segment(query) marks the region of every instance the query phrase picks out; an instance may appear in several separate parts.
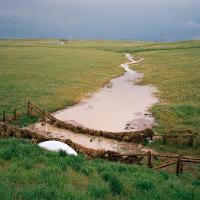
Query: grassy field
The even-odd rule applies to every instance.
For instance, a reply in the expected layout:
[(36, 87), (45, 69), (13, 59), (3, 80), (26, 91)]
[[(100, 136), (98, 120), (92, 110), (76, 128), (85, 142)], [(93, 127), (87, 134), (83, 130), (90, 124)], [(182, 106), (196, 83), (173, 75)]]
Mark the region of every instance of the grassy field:
[[(30, 123), (36, 119), (26, 118), (26, 101), (29, 99), (49, 111), (54, 111), (76, 103), (87, 94), (95, 91), (113, 77), (121, 74), (122, 70), (118, 65), (124, 62), (124, 52), (130, 53), (137, 57), (142, 57), (146, 60), (133, 68), (144, 73), (144, 78), (140, 84), (154, 84), (160, 91), (157, 95), (161, 102), (153, 107), (152, 111), (158, 123), (155, 129), (158, 133), (164, 133), (169, 130), (190, 129), (198, 133), (200, 129), (200, 52), (200, 41), (195, 41), (168, 43), (136, 42), (124, 41), (75, 41), (63, 46), (56, 44), (56, 40), (0, 40), (0, 110), (9, 113), (15, 108), (24, 113), (19, 125)], [(54, 153), (45, 151), (25, 140), (17, 139), (1, 139), (0, 144), (0, 199), (101, 199), (119, 199), (158, 200), (162, 199), (197, 200), (200, 194), (200, 178), (187, 173), (178, 178), (174, 175), (163, 172), (155, 172), (144, 167), (119, 164), (101, 160), (87, 161), (83, 156), (71, 157), (62, 153)], [(199, 155), (200, 145), (189, 147), (181, 145), (165, 145), (157, 143), (149, 145), (159, 150)]]
[(151, 110), (156, 119), (158, 124), (155, 128), (156, 132), (160, 134), (165, 133), (171, 130), (192, 130), (197, 136), (196, 145), (195, 147), (191, 147), (180, 145), (163, 145), (160, 143), (151, 146), (163, 151), (176, 153), (179, 152), (185, 154), (195, 154), (199, 157), (200, 147), (200, 76), (200, 41), (188, 41), (190, 42), (170, 43), (172, 44), (162, 43), (150, 48), (149, 47), (139, 51), (130, 50), (134, 55), (145, 58), (144, 62), (134, 67), (137, 70), (145, 74), (142, 84), (152, 84), (157, 87), (160, 92), (157, 95), (161, 101), (160, 104), (154, 106)]
[(28, 99), (49, 111), (54, 111), (73, 104), (81, 99), (85, 94), (94, 92), (104, 84), (104, 83), (112, 78), (121, 74), (123, 70), (118, 65), (124, 61), (124, 56), (121, 54), (113, 52), (84, 48), (79, 48), (79, 49), (68, 46), (61, 46), (57, 45), (51, 46), (44, 44), (40, 44), (32, 42), (26, 43), (22, 41), (15, 42), (5, 41), (0, 41), (0, 105), (1, 111), (5, 110), (7, 113), (11, 113), (15, 107), (21, 112), (25, 112), (26, 104)]
[[(137, 70), (144, 72), (145, 76), (142, 83), (146, 84), (148, 83), (155, 85), (159, 90), (158, 96), (161, 100), (161, 104), (154, 106), (152, 110), (158, 121), (159, 125), (157, 129), (160, 133), (165, 132), (168, 130), (185, 129), (190, 129), (197, 133), (200, 129), (200, 69), (200, 42), (190, 42), (186, 43), (178, 43), (177, 45), (173, 44), (165, 49), (165, 45), (160, 44), (160, 49), (153, 49), (150, 51), (142, 51), (134, 54), (145, 58), (145, 61), (136, 67)], [(188, 45), (186, 49), (186, 44)]]
[[(113, 77), (121, 74), (123, 70), (117, 66), (124, 61), (124, 53), (127, 52), (132, 54), (137, 57), (143, 57), (145, 60), (141, 64), (134, 66), (135, 69), (144, 73), (144, 78), (141, 84), (152, 84), (158, 88), (159, 92), (157, 95), (161, 102), (151, 109), (158, 123), (155, 129), (158, 133), (165, 133), (169, 130), (185, 130), (190, 129), (197, 133), (200, 131), (200, 59), (200, 41), (189, 41), (168, 43), (117, 41), (75, 41), (63, 46), (58, 45), (56, 40), (0, 40), (0, 109), (10, 113), (16, 108), (25, 114), (26, 103), (28, 99), (34, 102), (41, 107), (49, 111), (54, 111), (76, 103), (88, 93), (92, 93)], [(21, 125), (32, 120), (24, 116), (20, 122)]]
[(68, 156), (63, 153), (54, 153), (43, 150), (37, 146), (32, 144), (27, 140), (17, 139), (8, 139), (4, 140), (0, 140), (0, 197), (7, 200), (12, 199), (28, 200), (41, 199), (45, 200), (52, 199), (74, 199), (78, 200), (95, 199), (119, 199), (158, 200), (164, 199), (167, 200), (175, 199), (184, 200), (198, 200), (200, 193), (200, 180), (196, 178), (192, 178), (189, 174), (185, 174), (178, 178), (175, 175), (164, 172), (156, 172), (140, 166), (126, 165), (117, 163), (113, 163), (101, 160), (87, 161), (81, 155), (77, 157), (72, 156)]

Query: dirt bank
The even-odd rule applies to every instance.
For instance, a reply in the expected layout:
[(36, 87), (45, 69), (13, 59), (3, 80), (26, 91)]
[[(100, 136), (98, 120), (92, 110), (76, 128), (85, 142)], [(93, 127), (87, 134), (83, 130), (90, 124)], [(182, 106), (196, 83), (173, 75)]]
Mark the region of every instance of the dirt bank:
[(62, 137), (57, 137), (46, 134), (41, 134), (40, 132), (36, 132), (25, 129), (18, 128), (14, 126), (7, 124), (0, 123), (0, 139), (13, 137), (18, 138), (22, 138), (31, 139), (33, 143), (37, 144), (38, 143), (45, 141), (52, 140), (60, 141), (65, 143), (75, 150), (76, 152), (80, 153), (85, 154), (88, 159), (101, 158), (106, 159), (112, 161), (117, 161), (129, 164), (134, 163), (140, 164), (144, 157), (143, 155), (138, 155), (130, 154), (132, 155), (127, 154), (123, 154), (116, 152), (112, 151), (98, 150), (87, 148), (76, 143), (69, 139), (61, 138)]
[(40, 135), (53, 138), (68, 139), (69, 139), (77, 144), (85, 147), (88, 148), (96, 150), (100, 150), (111, 151), (126, 154), (131, 154), (140, 153), (148, 151), (150, 151), (150, 149), (145, 148), (145, 147), (138, 143), (134, 143), (118, 141), (114, 139), (106, 139), (108, 138), (98, 136), (78, 133), (75, 133), (69, 130), (60, 128), (57, 128), (47, 123), (38, 123), (29, 127), (29, 130), (36, 132)]

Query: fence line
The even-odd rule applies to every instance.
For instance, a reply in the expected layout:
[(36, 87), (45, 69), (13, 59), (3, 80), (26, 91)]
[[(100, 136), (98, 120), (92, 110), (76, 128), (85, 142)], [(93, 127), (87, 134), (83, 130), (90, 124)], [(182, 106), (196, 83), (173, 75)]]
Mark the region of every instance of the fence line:
[[(145, 156), (149, 157), (148, 158), (147, 166), (150, 168), (152, 168), (156, 170), (165, 168), (172, 165), (176, 164), (176, 175), (178, 176), (183, 173), (183, 167), (184, 169), (183, 164), (185, 162), (189, 162), (195, 164), (200, 164), (200, 158), (192, 158), (191, 156), (189, 160), (188, 158), (183, 156), (184, 155), (176, 155), (178, 156), (169, 155), (153, 154), (149, 151)], [(175, 159), (175, 161), (168, 162), (155, 167), (153, 167), (152, 157), (162, 157)]]
[[(147, 158), (147, 162), (145, 162), (145, 166), (146, 165), (150, 168), (157, 170), (159, 169), (163, 169), (169, 166), (176, 164), (176, 175), (179, 176), (182, 172), (183, 174), (183, 167), (184, 169), (183, 163), (187, 163), (200, 164), (200, 158), (195, 157), (191, 157), (180, 155), (171, 155), (155, 154), (150, 151), (146, 153), (134, 154), (121, 154), (116, 152), (108, 151), (100, 151), (86, 148), (75, 143), (70, 140), (63, 140), (59, 138), (54, 138), (42, 136), (28, 130), (15, 127), (6, 123), (6, 114), (4, 110), (3, 115), (3, 123), (0, 123), (0, 138), (13, 137), (19, 137), (31, 139), (39, 141), (46, 140), (55, 139), (60, 140), (66, 143), (74, 148), (77, 152), (82, 153), (86, 155), (91, 158), (101, 158), (106, 159), (112, 161), (118, 161), (130, 164), (132, 163), (141, 164), (141, 161), (145, 158)], [(43, 118), (44, 121), (49, 120), (49, 118), (54, 117), (49, 113), (44, 111), (34, 104), (29, 101), (28, 100), (27, 113), (27, 114), (32, 115), (38, 115)], [(153, 158), (155, 159), (159, 157), (162, 158), (170, 159), (174, 159), (175, 160), (165, 163), (160, 164), (162, 165), (156, 166), (153, 162)], [(13, 114), (13, 119), (17, 119), (17, 111), (15, 108)], [(183, 135), (186, 137), (191, 135), (187, 134)]]
[(174, 164), (178, 162), (176, 161), (174, 161), (169, 163), (163, 164), (162, 165), (152, 168), (156, 170), (158, 169), (165, 168), (166, 167)]
[(174, 143), (178, 143), (178, 139), (182, 139), (186, 140), (187, 145), (192, 146), (193, 146), (195, 138), (195, 135), (191, 133), (187, 134), (178, 134), (180, 135), (174, 134), (165, 134), (161, 135), (162, 139), (164, 144), (166, 144), (167, 141), (171, 141), (169, 142), (173, 141)]
[[(38, 142), (55, 139), (56, 140), (61, 141), (67, 144), (73, 148), (79, 153), (82, 153), (86, 155), (89, 159), (100, 158), (112, 161), (121, 162), (129, 164), (134, 164), (132, 163), (149, 166), (148, 167), (156, 170), (161, 169), (163, 169), (174, 164), (176, 164), (176, 173), (178, 177), (182, 172), (183, 174), (183, 163), (187, 162), (190, 163), (196, 164), (200, 164), (200, 158), (183, 156), (181, 155), (171, 155), (155, 154), (150, 151), (146, 153), (134, 154), (122, 154), (117, 152), (101, 150), (95, 150), (84, 147), (75, 143), (68, 139), (54, 138), (50, 136), (48, 136), (40, 135), (35, 132), (21, 128), (18, 128), (12, 125), (5, 123), (0, 123), (0, 138), (6, 138), (10, 137), (25, 138), (30, 139), (34, 142)], [(156, 167), (154, 161), (153, 163), (153, 158), (157, 158), (155, 157), (175, 159), (174, 160), (170, 162), (164, 163)], [(141, 162), (146, 158), (148, 159), (143, 163)]]
[(0, 119), (0, 123), (2, 121), (4, 123), (8, 121), (8, 122), (15, 121), (19, 118), (20, 115), (16, 108), (13, 110), (13, 115), (6, 115), (6, 113), (4, 110), (2, 113), (2, 119)]

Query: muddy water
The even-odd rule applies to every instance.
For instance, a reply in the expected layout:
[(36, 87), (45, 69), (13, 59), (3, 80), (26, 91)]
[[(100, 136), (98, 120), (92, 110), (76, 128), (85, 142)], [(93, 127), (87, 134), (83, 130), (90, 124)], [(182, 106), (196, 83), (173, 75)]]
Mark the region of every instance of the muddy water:
[(122, 153), (127, 153), (125, 154), (132, 153), (143, 153), (149, 151), (149, 149), (143, 147), (142, 145), (129, 143), (125, 142), (120, 142), (112, 139), (108, 139), (100, 137), (98, 137), (82, 134), (77, 134), (65, 129), (56, 128), (51, 125), (47, 124), (47, 123), (42, 125), (40, 122), (29, 127), (30, 130), (35, 131), (39, 134), (48, 136), (52, 136), (53, 138), (68, 139), (72, 140), (75, 143), (85, 147), (97, 150), (108, 150), (117, 152)]
[(151, 127), (154, 122), (153, 117), (147, 112), (150, 107), (158, 101), (153, 94), (157, 90), (153, 87), (148, 85), (144, 86), (136, 85), (137, 80), (143, 77), (143, 75), (129, 68), (130, 65), (135, 64), (143, 60), (136, 61), (128, 54), (126, 54), (126, 58), (130, 61), (119, 66), (121, 66), (126, 71), (123, 75), (117, 78), (111, 80), (109, 84), (90, 97), (81, 101), (81, 102), (76, 105), (63, 110), (58, 111), (53, 114), (57, 119), (68, 122), (74, 124), (78, 124), (88, 128), (99, 130), (116, 132), (133, 130), (141, 130), (148, 127)]

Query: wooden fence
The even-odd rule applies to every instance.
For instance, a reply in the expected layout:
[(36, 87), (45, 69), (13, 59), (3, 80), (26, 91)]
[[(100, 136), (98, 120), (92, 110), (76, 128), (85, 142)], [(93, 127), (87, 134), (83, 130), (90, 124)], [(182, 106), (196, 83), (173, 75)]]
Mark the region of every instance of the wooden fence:
[(165, 134), (161, 136), (162, 138), (163, 144), (166, 144), (168, 142), (176, 144), (180, 143), (190, 145), (188, 146), (193, 146), (195, 141), (195, 135), (191, 133), (182, 134), (180, 133), (181, 134), (176, 133), (178, 134), (174, 134), (168, 133), (170, 134)]
[[(157, 154), (153, 154), (149, 151), (146, 156), (148, 157), (148, 159), (147, 166), (156, 170), (165, 168), (171, 166), (175, 165), (176, 166), (175, 169), (176, 175), (178, 176), (184, 172), (184, 163), (187, 163), (200, 164), (200, 158), (191, 157), (187, 157), (182, 155), (167, 155)], [(163, 158), (172, 159), (169, 161), (165, 162), (160, 165), (156, 166), (153, 166), (152, 158)]]
[[(185, 169), (184, 167), (185, 163), (200, 164), (200, 158), (188, 157), (180, 155), (171, 155), (153, 154), (149, 151), (148, 153), (144, 154), (136, 154), (124, 155), (116, 152), (108, 151), (97, 151), (90, 149), (85, 148), (78, 145), (67, 139), (67, 144), (71, 145), (79, 152), (88, 155), (92, 158), (97, 158), (97, 157), (110, 160), (111, 161), (118, 161), (128, 163), (134, 163), (147, 165), (150, 168), (157, 170), (164, 169), (170, 167), (175, 166), (175, 171), (178, 176), (183, 173)], [(19, 137), (32, 138), (31, 134), (34, 135), (33, 139), (38, 138), (37, 133), (32, 133), (29, 131), (10, 126), (6, 122), (10, 120), (16, 120), (19, 116), (19, 114), (15, 108), (12, 116), (7, 116), (4, 110), (2, 116), (2, 123), (0, 123), (0, 137), (3, 131), (5, 133), (10, 131), (11, 134), (8, 136), (14, 137), (18, 137), (15, 132), (17, 131), (20, 132)], [(49, 115), (51, 118), (51, 114), (41, 109), (37, 106), (29, 101), (28, 100), (27, 110), (27, 114), (36, 116), (41, 117), (43, 121), (49, 120)], [(173, 141), (174, 139), (177, 143), (179, 137), (186, 138), (188, 145), (193, 145), (194, 141), (194, 134), (190, 133), (178, 135), (174, 134), (168, 134), (162, 135), (162, 139), (164, 144), (168, 141)], [(164, 159), (158, 165), (158, 158)], [(45, 138), (48, 139), (54, 139), (52, 138)], [(143, 159), (143, 164), (142, 162)]]
[(13, 109), (13, 113), (11, 116), (10, 114), (8, 115), (7, 116), (5, 111), (2, 112), (2, 117), (0, 117), (0, 122), (1, 122), (5, 123), (6, 121), (11, 122), (11, 121), (15, 121), (20, 117), (20, 113), (16, 110), (18, 109)]
[[(86, 155), (88, 159), (102, 158), (111, 161), (120, 162), (128, 164), (134, 164), (145, 165), (152, 169), (157, 170), (159, 170), (167, 168), (167, 167), (175, 165), (175, 169), (169, 171), (176, 172), (177, 177), (185, 171), (184, 163), (192, 163), (192, 164), (200, 166), (200, 158), (190, 157), (179, 155), (171, 155), (155, 154), (150, 151), (146, 153), (136, 154), (122, 154), (118, 152), (99, 150), (90, 149), (83, 146), (79, 145), (68, 139), (66, 139), (56, 138), (51, 136), (39, 135), (38, 133), (25, 129), (16, 127), (7, 123), (0, 123), (0, 138), (10, 138), (8, 137), (25, 138), (30, 139), (35, 143), (36, 143), (48, 140), (55, 140), (63, 142), (67, 144), (73, 148), (73, 149), (79, 153), (85, 154)], [(199, 168), (196, 170), (198, 173)]]

